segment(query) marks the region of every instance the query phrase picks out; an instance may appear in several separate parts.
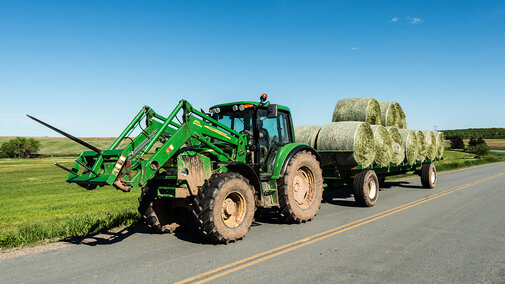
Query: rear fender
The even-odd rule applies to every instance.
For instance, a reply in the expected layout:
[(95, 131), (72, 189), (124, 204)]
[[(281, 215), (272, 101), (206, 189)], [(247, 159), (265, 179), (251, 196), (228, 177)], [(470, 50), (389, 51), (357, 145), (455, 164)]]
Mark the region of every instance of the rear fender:
[(291, 143), (281, 147), (278, 152), (274, 167), (273, 172), (271, 179), (278, 179), (282, 177), (286, 171), (288, 165), (293, 156), (297, 153), (304, 150), (312, 153), (320, 163), (321, 159), (320, 154), (313, 148), (306, 144), (300, 143)]

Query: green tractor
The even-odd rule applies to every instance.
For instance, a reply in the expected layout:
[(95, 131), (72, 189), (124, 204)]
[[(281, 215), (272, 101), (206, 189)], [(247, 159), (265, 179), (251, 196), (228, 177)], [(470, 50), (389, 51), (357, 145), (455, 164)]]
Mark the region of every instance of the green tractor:
[[(241, 102), (221, 104), (211, 107), (208, 113), (194, 109), (187, 101), (181, 100), (168, 117), (163, 117), (146, 105), (108, 149), (102, 150), (32, 117), (37, 121), (89, 148), (78, 157), (74, 166), (70, 169), (58, 164), (57, 166), (69, 172), (67, 182), (77, 184), (87, 189), (93, 189), (99, 186), (111, 185), (125, 192), (137, 189), (142, 190), (139, 200), (139, 211), (147, 225), (156, 232), (172, 232), (190, 218), (196, 217), (200, 231), (210, 242), (227, 243), (242, 239), (252, 224), (256, 208), (275, 207), (285, 222), (300, 223), (310, 221), (316, 214), (321, 204), (323, 189), (323, 176), (320, 164), (321, 158), (318, 152), (308, 145), (295, 142), (292, 120), (289, 107), (268, 103), (264, 93), (258, 102)], [(133, 137), (135, 129), (141, 132)], [(119, 150), (119, 144), (127, 145)]]

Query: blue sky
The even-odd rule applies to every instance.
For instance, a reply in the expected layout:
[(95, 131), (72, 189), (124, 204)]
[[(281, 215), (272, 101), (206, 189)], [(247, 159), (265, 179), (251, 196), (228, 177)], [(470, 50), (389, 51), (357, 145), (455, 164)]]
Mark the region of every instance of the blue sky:
[(0, 1), (0, 136), (58, 136), (50, 130), (26, 118), (24, 114), (31, 114), (77, 136), (117, 136), (143, 105), (149, 105), (162, 114), (168, 114), (180, 99), (187, 99), (196, 107), (205, 109), (214, 104), (238, 100), (257, 100), (262, 92), (268, 93), (271, 102), (287, 105), (291, 108), (295, 125), (322, 124), (330, 121), (335, 103), (341, 98), (371, 96), (381, 100), (395, 100), (402, 105), (407, 115), (408, 127), (418, 129), (448, 129), (474, 127), (505, 127), (505, 1), (425, 1), (110, 1)]

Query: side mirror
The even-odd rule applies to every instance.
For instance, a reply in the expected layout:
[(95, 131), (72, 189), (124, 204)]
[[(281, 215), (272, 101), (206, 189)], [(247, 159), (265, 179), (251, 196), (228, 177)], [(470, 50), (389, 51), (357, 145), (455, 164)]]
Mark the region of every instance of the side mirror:
[(267, 108), (267, 118), (274, 118), (278, 117), (278, 105), (276, 104), (270, 104)]

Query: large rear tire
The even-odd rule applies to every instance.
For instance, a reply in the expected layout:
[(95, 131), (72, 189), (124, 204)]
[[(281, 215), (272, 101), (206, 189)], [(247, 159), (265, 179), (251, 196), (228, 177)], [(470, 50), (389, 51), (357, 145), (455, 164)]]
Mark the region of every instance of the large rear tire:
[(289, 163), (285, 174), (280, 180), (278, 189), (279, 195), (279, 201), (281, 217), (287, 222), (292, 223), (300, 223), (310, 221), (317, 213), (321, 204), (323, 189), (323, 180), (322, 173), (319, 162), (313, 154), (307, 151), (300, 151), (292, 157)]
[(421, 170), (421, 182), (423, 187), (426, 188), (430, 188), (430, 189), (435, 187), (437, 183), (437, 174), (435, 165), (431, 163), (426, 163), (428, 164), (423, 164)]
[(156, 187), (148, 185), (142, 189), (142, 192), (138, 199), (139, 201), (139, 205), (138, 210), (142, 217), (143, 222), (155, 233), (173, 233), (178, 228), (185, 225), (190, 218), (190, 215), (186, 208), (180, 207), (175, 207), (172, 200), (168, 198), (161, 198), (156, 195)]
[(354, 197), (357, 204), (361, 206), (371, 207), (375, 205), (378, 199), (379, 191), (379, 181), (374, 171), (370, 170), (364, 170), (356, 174), (353, 186), (354, 190)]
[(241, 175), (236, 173), (225, 173), (213, 175), (200, 191), (195, 199), (194, 206), (195, 214), (200, 224), (200, 230), (203, 236), (208, 240), (215, 243), (229, 243), (243, 238), (251, 226), (254, 217), (255, 209), (255, 203), (253, 187), (249, 184), (248, 180)]

